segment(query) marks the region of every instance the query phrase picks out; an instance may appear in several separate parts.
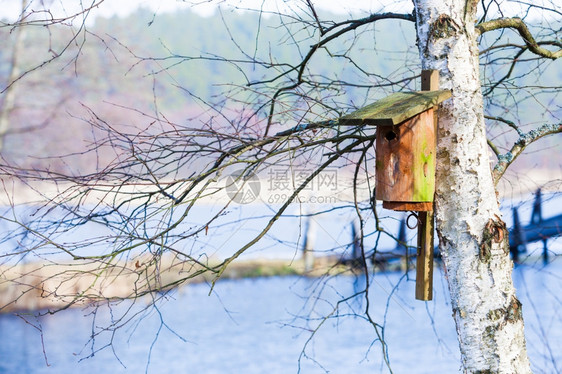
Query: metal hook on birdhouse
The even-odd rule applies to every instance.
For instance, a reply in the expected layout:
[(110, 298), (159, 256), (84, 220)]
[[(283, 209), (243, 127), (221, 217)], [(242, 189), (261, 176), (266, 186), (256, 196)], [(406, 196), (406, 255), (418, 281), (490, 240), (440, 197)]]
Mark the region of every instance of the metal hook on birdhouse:
[[(419, 216), (416, 212), (411, 212), (408, 216), (406, 220), (406, 226), (410, 229), (415, 229), (421, 224)], [(411, 217), (415, 217), (416, 220), (414, 225), (411, 226), (409, 222)]]

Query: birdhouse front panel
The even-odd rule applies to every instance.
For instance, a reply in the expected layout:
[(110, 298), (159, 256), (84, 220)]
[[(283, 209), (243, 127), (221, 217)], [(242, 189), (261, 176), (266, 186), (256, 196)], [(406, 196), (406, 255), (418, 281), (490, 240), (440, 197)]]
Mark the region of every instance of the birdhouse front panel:
[[(429, 109), (397, 125), (377, 127), (376, 148), (376, 199), (384, 201), (389, 208), (397, 210), (432, 210), (432, 206), (435, 183), (435, 131), (433, 110)], [(403, 204), (405, 203), (427, 203), (425, 204)]]

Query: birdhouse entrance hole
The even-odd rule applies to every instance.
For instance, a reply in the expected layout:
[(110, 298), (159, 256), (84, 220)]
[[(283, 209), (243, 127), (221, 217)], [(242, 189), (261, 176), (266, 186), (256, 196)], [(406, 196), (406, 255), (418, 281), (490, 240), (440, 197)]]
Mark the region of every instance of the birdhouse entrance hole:
[(396, 140), (398, 136), (397, 132), (394, 130), (391, 130), (387, 131), (384, 137), (388, 141)]

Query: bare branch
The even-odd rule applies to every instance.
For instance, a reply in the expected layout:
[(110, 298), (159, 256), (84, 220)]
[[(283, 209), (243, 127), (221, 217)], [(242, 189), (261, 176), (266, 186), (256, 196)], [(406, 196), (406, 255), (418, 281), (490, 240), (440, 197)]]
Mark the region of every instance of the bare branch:
[(557, 124), (546, 124), (521, 136), (514, 144), (510, 151), (498, 157), (498, 162), (493, 170), (493, 176), (495, 184), (497, 184), (507, 169), (524, 150), (529, 145), (540, 138), (557, 133), (562, 133), (562, 123)]
[(518, 134), (521, 137), (525, 136), (525, 135), (519, 127), (513, 123), (513, 122), (501, 117), (485, 115), (484, 117), (487, 119), (488, 119), (501, 122), (506, 124), (510, 127), (514, 129)]
[(326, 37), (317, 43), (311, 46), (307, 54), (302, 60), (300, 64), (276, 77), (267, 81), (262, 81), (249, 84), (248, 86), (256, 84), (263, 84), (272, 82), (293, 71), (297, 71), (297, 78), (293, 84), (279, 88), (273, 96), (271, 103), (269, 117), (270, 119), (265, 129), (264, 136), (267, 136), (271, 125), (271, 119), (274, 112), (276, 100), (285, 92), (293, 90), (303, 83), (303, 76), (309, 61), (310, 61), (316, 52), (331, 41), (335, 40), (343, 35), (360, 27), (383, 19), (397, 19), (415, 22), (414, 14), (402, 14), (392, 13), (388, 13), (374, 14), (364, 18), (352, 21), (349, 25)]
[(562, 48), (557, 51), (553, 51), (540, 47), (523, 20), (519, 18), (502, 18), (482, 23), (476, 26), (476, 30), (481, 34), (490, 31), (507, 28), (516, 29), (527, 45), (530, 51), (540, 56), (552, 59), (556, 59), (562, 56)]
[(487, 143), (490, 148), (491, 148), (495, 155), (499, 158), (501, 154), (499, 150), (495, 144), (489, 139), (487, 139)]

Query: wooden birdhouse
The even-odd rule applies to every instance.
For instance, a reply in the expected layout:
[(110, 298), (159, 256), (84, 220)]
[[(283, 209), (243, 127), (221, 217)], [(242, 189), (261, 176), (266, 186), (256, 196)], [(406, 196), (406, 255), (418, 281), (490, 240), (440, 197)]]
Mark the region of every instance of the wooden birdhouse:
[(435, 111), (437, 105), (452, 96), (449, 90), (438, 90), (438, 71), (422, 71), (422, 91), (396, 93), (356, 111), (340, 119), (340, 125), (376, 125), (375, 200), (382, 200), (384, 208), (401, 211), (412, 211), (417, 219), (418, 241), (416, 268), (416, 298), (420, 300), (432, 300), (433, 266), (433, 200), (435, 188), (436, 142), (437, 117)]
[(393, 94), (342, 118), (339, 123), (350, 125), (370, 125), (377, 126), (376, 141), (376, 178), (375, 199), (383, 201), (383, 208), (402, 211), (432, 211), (435, 182), (435, 163), (436, 131), (433, 107), (452, 96), (449, 90), (432, 91), (402, 92)]

